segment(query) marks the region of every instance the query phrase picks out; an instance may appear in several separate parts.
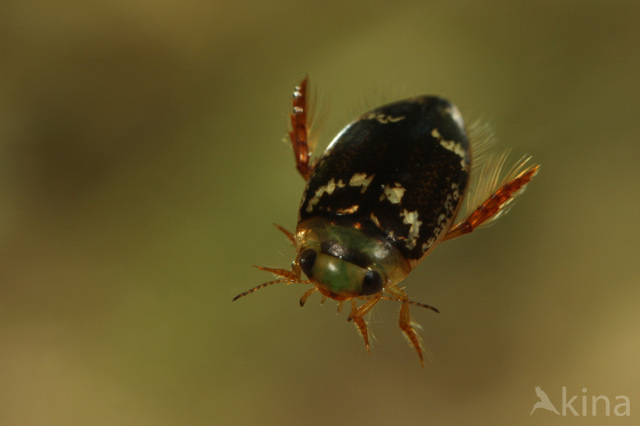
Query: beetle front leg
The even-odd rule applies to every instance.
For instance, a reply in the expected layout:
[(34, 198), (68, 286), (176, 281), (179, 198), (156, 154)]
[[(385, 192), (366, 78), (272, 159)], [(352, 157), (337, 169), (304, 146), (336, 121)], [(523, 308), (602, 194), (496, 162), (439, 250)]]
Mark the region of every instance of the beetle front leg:
[(381, 292), (378, 296), (371, 299), (366, 302), (358, 308), (355, 300), (351, 298), (352, 309), (347, 321), (353, 321), (364, 340), (366, 348), (370, 355), (370, 348), (368, 334), (368, 328), (363, 316), (371, 310), (381, 299), (382, 294)]
[(415, 329), (411, 321), (409, 308), (410, 304), (408, 299), (403, 301), (400, 312), (399, 321), (399, 325), (402, 331), (410, 343), (415, 349), (418, 355), (421, 366), (424, 367), (424, 361), (421, 342), (420, 338)]

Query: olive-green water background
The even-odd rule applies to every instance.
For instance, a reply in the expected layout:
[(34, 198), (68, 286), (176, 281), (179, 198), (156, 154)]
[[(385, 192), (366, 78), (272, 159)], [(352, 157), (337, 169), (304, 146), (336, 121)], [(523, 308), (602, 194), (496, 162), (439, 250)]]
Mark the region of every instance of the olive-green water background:
[[(640, 3), (632, 1), (441, 2), (145, 1), (131, 0), (111, 2), (4, 2), (0, 16), (0, 425), (187, 425), (590, 424), (638, 424), (640, 420), (640, 192)], [(413, 308), (429, 357), (423, 370), (397, 327), (398, 303), (380, 303), (370, 319), (375, 338), (370, 357), (355, 329), (330, 301), (321, 306), (316, 293), (302, 310), (297, 302), (307, 286), (274, 286), (233, 303), (232, 296), (271, 278), (251, 264), (288, 268), (295, 251), (271, 223), (293, 229), (304, 182), (295, 171), (290, 147), (284, 143), (292, 89), (307, 73), (326, 119), (320, 131), (320, 149), (353, 117), (381, 103), (419, 94), (439, 94), (455, 102), (468, 121), (488, 120), (500, 141), (497, 150), (512, 148), (513, 158), (531, 153), (542, 170), (508, 214), (491, 227), (439, 246), (404, 282), (411, 298), (439, 307), (441, 314)], [(561, 415), (534, 408), (536, 385), (545, 391)], [(630, 417), (618, 418), (613, 410), (622, 394), (630, 400)], [(610, 417), (601, 399), (593, 417), (591, 398), (600, 394), (611, 400)], [(580, 417), (562, 408), (563, 389)]]

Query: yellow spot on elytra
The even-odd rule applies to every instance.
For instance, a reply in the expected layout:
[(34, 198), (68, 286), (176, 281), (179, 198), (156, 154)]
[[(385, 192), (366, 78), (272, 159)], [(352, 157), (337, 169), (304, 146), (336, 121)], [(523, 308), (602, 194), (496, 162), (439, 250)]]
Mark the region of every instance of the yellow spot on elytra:
[(453, 152), (461, 158), (461, 166), (463, 170), (467, 170), (469, 166), (469, 163), (467, 159), (467, 154), (465, 150), (460, 143), (452, 140), (445, 140), (440, 134), (437, 128), (434, 128), (430, 134), (439, 141), (439, 144), (449, 151)]
[(336, 210), (336, 213), (339, 214), (350, 214), (354, 213), (359, 209), (359, 205), (353, 205), (352, 207), (346, 208)]
[(375, 225), (376, 227), (381, 228), (381, 225), (377, 217), (372, 213), (371, 212), (370, 217), (372, 221)]
[(365, 119), (374, 119), (382, 124), (386, 124), (398, 122), (405, 119), (407, 117), (403, 116), (399, 116), (395, 117), (394, 116), (386, 115), (380, 112), (371, 112), (369, 113), (362, 118)]
[(416, 246), (419, 235), (419, 230), (422, 223), (418, 218), (418, 211), (409, 212), (409, 211), (405, 209), (399, 214), (403, 219), (404, 224), (410, 225), (409, 233), (408, 233), (406, 245), (408, 249), (412, 249)]
[(383, 195), (382, 193), (378, 201), (383, 201), (385, 197), (391, 204), (399, 204), (406, 190), (402, 185), (398, 183), (394, 183), (395, 186), (392, 187), (387, 184), (384, 188)]
[(318, 202), (319, 202), (322, 196), (326, 193), (330, 195), (338, 188), (342, 188), (346, 186), (346, 184), (340, 180), (337, 182), (332, 178), (326, 185), (322, 186), (315, 191), (313, 198), (309, 202), (307, 206), (306, 211), (310, 213)]
[(351, 178), (349, 182), (349, 186), (355, 187), (360, 186), (361, 188), (361, 193), (364, 193), (367, 189), (374, 177), (374, 175), (368, 176), (364, 173), (355, 173)]

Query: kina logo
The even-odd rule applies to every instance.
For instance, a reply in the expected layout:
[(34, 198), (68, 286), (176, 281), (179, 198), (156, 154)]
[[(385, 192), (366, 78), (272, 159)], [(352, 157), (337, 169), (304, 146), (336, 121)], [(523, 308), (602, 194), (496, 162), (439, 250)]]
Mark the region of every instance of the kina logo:
[(535, 403), (531, 412), (530, 417), (536, 409), (543, 409), (554, 412), (556, 414), (560, 414), (550, 400), (546, 393), (538, 386), (536, 386), (535, 391), (539, 401)]
[(535, 390), (538, 400), (534, 404), (529, 416), (539, 409), (548, 411), (560, 416), (596, 416), (600, 415), (609, 416), (631, 416), (630, 398), (625, 395), (618, 395), (614, 397), (610, 397), (606, 395), (589, 395), (587, 388), (582, 388), (582, 395), (572, 395), (567, 392), (567, 387), (562, 386), (562, 398), (560, 407), (560, 411), (554, 406), (546, 392), (542, 390), (540, 386), (536, 386)]

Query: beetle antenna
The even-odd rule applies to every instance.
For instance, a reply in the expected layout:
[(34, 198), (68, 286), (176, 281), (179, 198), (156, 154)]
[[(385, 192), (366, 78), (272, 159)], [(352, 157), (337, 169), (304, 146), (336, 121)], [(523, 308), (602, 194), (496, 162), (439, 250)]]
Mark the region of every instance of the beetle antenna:
[(383, 300), (387, 300), (401, 302), (406, 302), (412, 305), (421, 307), (432, 310), (433, 311), (437, 313), (441, 312), (436, 308), (430, 305), (410, 300), (403, 299), (398, 297), (386, 296), (383, 295), (381, 298)]
[(266, 282), (257, 286), (238, 295), (233, 298), (232, 301), (235, 301), (242, 297), (246, 296), (255, 292), (265, 287), (269, 286), (273, 284), (282, 283), (290, 283), (292, 282), (287, 279), (279, 279), (267, 282)]
[(296, 272), (278, 268), (273, 268), (258, 266), (253, 265), (255, 268), (269, 272), (281, 277), (281, 278), (261, 284), (234, 297), (231, 301), (235, 301), (242, 297), (246, 296), (255, 292), (265, 287), (269, 286), (273, 284), (284, 283), (289, 284), (296, 283), (305, 284), (309, 284), (312, 282), (308, 280), (300, 280), (299, 270), (297, 274)]

